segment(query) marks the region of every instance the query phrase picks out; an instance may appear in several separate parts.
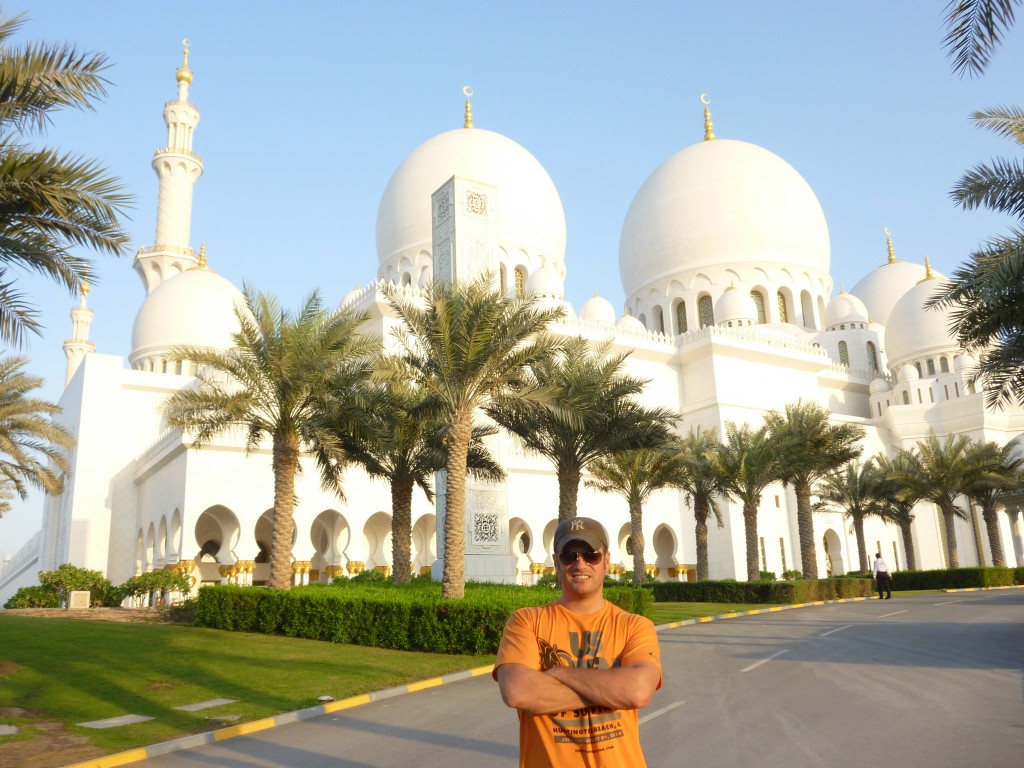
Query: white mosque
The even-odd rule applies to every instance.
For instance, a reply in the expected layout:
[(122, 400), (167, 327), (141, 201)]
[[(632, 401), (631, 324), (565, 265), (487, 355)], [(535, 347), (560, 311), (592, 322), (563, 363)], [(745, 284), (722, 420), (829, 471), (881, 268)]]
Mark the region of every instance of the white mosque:
[[(399, 165), (382, 195), (376, 223), (378, 265), (374, 282), (341, 298), (340, 305), (370, 311), (370, 331), (386, 339), (395, 321), (382, 290), (392, 283), (411, 296), (436, 277), (453, 279), (485, 266), (500, 275), (502, 289), (563, 306), (567, 317), (553, 330), (630, 351), (629, 372), (648, 379), (647, 399), (683, 414), (682, 431), (699, 426), (721, 429), (727, 420), (759, 424), (765, 412), (802, 398), (827, 406), (836, 419), (865, 427), (864, 456), (913, 444), (933, 430), (941, 439), (955, 433), (1004, 444), (1024, 431), (1024, 409), (989, 410), (968, 381), (973, 361), (949, 339), (945, 314), (921, 308), (942, 277), (924, 265), (897, 260), (891, 240), (880, 265), (850, 290), (832, 297), (829, 230), (815, 193), (786, 161), (756, 144), (716, 138), (705, 99), (704, 138), (663, 161), (638, 191), (625, 217), (620, 243), (620, 271), (627, 302), (622, 314), (599, 295), (575, 309), (564, 300), (566, 226), (559, 194), (539, 161), (511, 138), (473, 126), (468, 92), (463, 126), (426, 140)], [(203, 161), (192, 149), (200, 112), (188, 99), (192, 78), (187, 55), (177, 73), (178, 95), (163, 108), (168, 140), (151, 161), (159, 181), (155, 244), (139, 250), (133, 262), (145, 289), (127, 356), (95, 349), (87, 338), (93, 312), (85, 298), (73, 309), (61, 419), (78, 439), (65, 492), (47, 499), (41, 529), (0, 572), (0, 603), (43, 571), (67, 562), (104, 572), (114, 583), (151, 569), (174, 568), (193, 573), (197, 583), (262, 583), (269, 578), (272, 490), (269, 450), (246, 455), (243, 436), (229, 435), (197, 451), (181, 431), (166, 428), (160, 405), (170, 393), (194, 384), (194, 366), (168, 360), (176, 344), (230, 348), (241, 291), (207, 265), (205, 253), (193, 250), (190, 229), (193, 186), (202, 174)], [(550, 565), (558, 495), (554, 468), (505, 435), (493, 447), (509, 476), (503, 484), (469, 487), (466, 512), (467, 578), (530, 583)], [(391, 565), (389, 489), (353, 468), (345, 480), (347, 502), (322, 490), (312, 464), (297, 479), (296, 534), (293, 549), (295, 583), (321, 582)], [(664, 490), (645, 505), (646, 563), (661, 581), (695, 578), (694, 519), (686, 494)], [(778, 574), (800, 566), (795, 494), (779, 484), (763, 494), (758, 520), (761, 568)], [(613, 563), (628, 573), (632, 567), (628, 512), (621, 498), (580, 488), (579, 509), (606, 526)], [(742, 508), (726, 504), (723, 528), (709, 527), (710, 577), (746, 578)], [(814, 516), (819, 575), (857, 569), (857, 551), (850, 525), (838, 513)], [(413, 572), (440, 574), (436, 509), (418, 490), (413, 509)], [(912, 532), (920, 569), (947, 565), (941, 516), (931, 504), (919, 504)], [(992, 563), (979, 513), (956, 522), (962, 566)], [(907, 566), (898, 529), (868, 520), (868, 549), (881, 551), (898, 570)], [(1008, 564), (1024, 564), (1020, 510), (1001, 511), (999, 525)]]

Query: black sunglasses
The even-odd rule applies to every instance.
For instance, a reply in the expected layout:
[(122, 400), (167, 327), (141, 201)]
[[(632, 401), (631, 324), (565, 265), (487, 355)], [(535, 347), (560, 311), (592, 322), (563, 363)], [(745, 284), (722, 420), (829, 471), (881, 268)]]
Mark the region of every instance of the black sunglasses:
[(588, 565), (594, 566), (599, 564), (604, 557), (604, 553), (599, 551), (594, 551), (578, 552), (567, 550), (563, 550), (558, 556), (559, 561), (565, 566), (570, 566), (574, 564), (578, 558), (582, 558)]

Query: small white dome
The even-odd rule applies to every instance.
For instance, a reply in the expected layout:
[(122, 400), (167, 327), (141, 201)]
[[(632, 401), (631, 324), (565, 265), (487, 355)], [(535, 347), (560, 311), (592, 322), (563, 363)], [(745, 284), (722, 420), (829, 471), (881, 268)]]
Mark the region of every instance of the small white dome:
[(730, 285), (719, 298), (714, 307), (714, 317), (717, 325), (729, 324), (729, 322), (753, 325), (757, 319), (757, 308), (749, 292), (738, 289)]
[(863, 301), (853, 294), (843, 292), (834, 297), (827, 306), (823, 318), (826, 330), (835, 330), (840, 324), (866, 324), (869, 319), (869, 313)]
[(883, 325), (887, 325), (892, 309), (902, 296), (926, 277), (926, 269), (923, 265), (900, 261), (888, 262), (872, 271), (858, 282), (850, 292), (862, 300), (867, 309), (871, 320)]
[(639, 319), (629, 314), (625, 314), (620, 317), (616, 323), (617, 329), (628, 332), (646, 334), (648, 331)]
[(225, 350), (234, 346), (233, 335), (240, 330), (235, 308), (245, 306), (244, 296), (231, 282), (211, 270), (204, 268), (192, 268), (159, 284), (146, 298), (137, 314), (132, 333), (132, 350), (129, 360), (131, 365), (154, 356), (165, 357), (173, 347), (184, 345), (204, 347)]
[(354, 289), (346, 293), (339, 304), (339, 307), (343, 307), (357, 298), (363, 291), (361, 287), (357, 285)]
[(545, 267), (540, 267), (532, 273), (526, 281), (525, 292), (527, 296), (564, 298), (563, 282), (560, 276), (552, 269)]
[(827, 224), (819, 202), (807, 182), (787, 162), (765, 149), (743, 141), (716, 139), (689, 146), (666, 160), (642, 185), (627, 212), (620, 240), (620, 272), (627, 299), (649, 284), (685, 274), (739, 264), (761, 266), (767, 263), (792, 269), (827, 274), (831, 258)]
[(916, 380), (920, 378), (920, 374), (915, 366), (908, 364), (906, 364), (899, 368), (897, 375), (898, 382), (905, 382), (911, 380)]
[(461, 128), (440, 134), (419, 145), (399, 166), (385, 188), (377, 213), (376, 238), (379, 264), (383, 267), (404, 257), (415, 260), (419, 254), (432, 252), (431, 194), (453, 176), (496, 187), (498, 200), (498, 241), (511, 251), (524, 248), (532, 255), (544, 255), (547, 264), (563, 272), (566, 235), (564, 211), (555, 186), (541, 164), (523, 147), (501, 134), (477, 128)]
[(925, 310), (924, 303), (943, 287), (944, 281), (935, 278), (920, 282), (908, 291), (893, 307), (886, 325), (885, 348), (891, 370), (916, 359), (943, 354), (951, 355), (959, 352), (959, 347), (949, 332), (951, 309)]
[(611, 303), (599, 295), (595, 295), (584, 304), (579, 314), (579, 318), (586, 321), (604, 323), (614, 325), (616, 321), (616, 313)]
[[(870, 382), (869, 389), (870, 394), (876, 394), (890, 391), (891, 387), (889, 383), (885, 378), (877, 377)], [(914, 369), (915, 375), (916, 373), (916, 369)]]

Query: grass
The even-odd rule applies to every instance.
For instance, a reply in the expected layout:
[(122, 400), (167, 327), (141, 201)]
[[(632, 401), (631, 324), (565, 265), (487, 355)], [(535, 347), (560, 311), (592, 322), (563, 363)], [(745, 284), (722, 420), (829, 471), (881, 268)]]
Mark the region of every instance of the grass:
[[(494, 656), (459, 656), (393, 651), (274, 636), (229, 632), (172, 624), (123, 623), (0, 615), (0, 706), (20, 707), (32, 713), (24, 718), (3, 717), (2, 722), (20, 727), (18, 736), (0, 737), (0, 746), (36, 737), (32, 724), (44, 717), (60, 720), (68, 732), (86, 737), (92, 745), (106, 752), (116, 752), (219, 728), (229, 723), (211, 719), (236, 714), (240, 723), (316, 705), (318, 696), (347, 697), (493, 663)], [(770, 607), (766, 605), (676, 602), (655, 604), (655, 624)], [(131, 713), (150, 716), (156, 719), (128, 727), (99, 730), (80, 728), (77, 724)], [(173, 708), (217, 698), (237, 699), (237, 703), (190, 713)]]

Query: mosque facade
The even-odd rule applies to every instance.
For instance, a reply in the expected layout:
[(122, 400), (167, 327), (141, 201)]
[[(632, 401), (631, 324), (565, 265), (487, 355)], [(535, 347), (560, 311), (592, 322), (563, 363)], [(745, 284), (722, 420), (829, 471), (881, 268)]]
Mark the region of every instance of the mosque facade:
[[(610, 344), (613, 352), (628, 351), (628, 372), (649, 380), (645, 399), (683, 414), (680, 429), (722, 428), (728, 420), (759, 426), (766, 412), (803, 398), (828, 408), (834, 420), (864, 427), (864, 457), (913, 445), (933, 431), (941, 440), (957, 433), (1003, 445), (1024, 431), (1024, 409), (990, 410), (969, 381), (974, 361), (949, 338), (947, 315), (921, 307), (943, 278), (928, 266), (897, 260), (891, 238), (881, 264), (847, 292), (833, 295), (828, 224), (812, 188), (785, 160), (752, 143), (716, 138), (706, 101), (704, 139), (666, 159), (639, 189), (625, 217), (620, 240), (620, 276), (627, 299), (622, 313), (597, 294), (577, 309), (564, 300), (566, 225), (558, 191), (540, 163), (515, 140), (474, 126), (468, 93), (464, 126), (426, 140), (399, 165), (383, 193), (376, 220), (377, 270), (373, 282), (342, 297), (339, 306), (369, 312), (368, 331), (387, 340), (396, 321), (383, 292), (389, 286), (412, 298), (436, 277), (454, 279), (485, 268), (497, 275), (506, 293), (531, 295), (566, 312), (552, 332)], [(61, 420), (77, 438), (64, 494), (47, 499), (41, 529), (0, 571), (0, 601), (65, 562), (103, 572), (115, 583), (152, 569), (175, 568), (194, 574), (197, 583), (262, 583), (268, 579), (273, 483), (268, 445), (247, 455), (244, 434), (227, 433), (201, 449), (163, 420), (162, 403), (173, 392), (195, 384), (195, 366), (169, 356), (178, 344), (230, 349), (242, 292), (210, 268), (191, 244), (192, 191), (204, 168), (193, 147), (200, 112), (188, 99), (192, 79), (187, 55), (177, 74), (178, 95), (163, 108), (168, 141), (151, 160), (159, 181), (155, 245), (139, 249), (133, 264), (145, 288), (127, 356), (96, 350), (87, 337), (93, 312), (84, 293), (72, 316)], [(550, 565), (558, 496), (554, 466), (504, 433), (491, 446), (508, 475), (504, 483), (468, 486), (466, 512), (467, 578), (531, 584)], [(345, 501), (322, 489), (312, 463), (296, 479), (294, 583), (319, 582), (391, 566), (390, 489), (357, 469), (347, 472)], [(645, 563), (660, 581), (696, 578), (693, 506), (682, 491), (661, 491), (644, 505)], [(778, 573), (801, 568), (794, 492), (779, 483), (766, 489), (757, 515), (761, 569)], [(629, 514), (622, 498), (580, 487), (579, 509), (606, 527), (613, 564), (628, 574), (632, 569)], [(710, 577), (746, 579), (742, 506), (723, 499), (723, 527), (709, 526)], [(851, 525), (837, 512), (813, 516), (819, 576), (858, 569), (858, 552)], [(443, 492), (435, 506), (417, 489), (413, 504), (413, 573), (439, 575)], [(938, 508), (923, 502), (916, 507), (913, 534), (919, 569), (946, 567), (945, 533)], [(992, 563), (979, 512), (956, 521), (961, 566)], [(870, 552), (881, 551), (895, 569), (907, 568), (900, 530), (869, 518), (864, 529)], [(1013, 508), (998, 513), (1007, 564), (1024, 564), (1021, 515)]]

